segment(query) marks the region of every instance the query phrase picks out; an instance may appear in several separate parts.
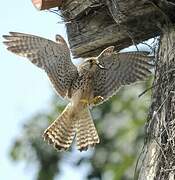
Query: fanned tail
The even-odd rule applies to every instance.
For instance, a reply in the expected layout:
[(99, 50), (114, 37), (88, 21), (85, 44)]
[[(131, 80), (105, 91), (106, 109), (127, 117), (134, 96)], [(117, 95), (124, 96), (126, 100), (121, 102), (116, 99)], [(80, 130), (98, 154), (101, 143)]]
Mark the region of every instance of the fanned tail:
[(72, 108), (71, 104), (68, 104), (60, 116), (46, 129), (43, 135), (45, 141), (46, 141), (50, 144), (54, 146), (56, 149), (60, 151), (67, 150), (69, 149), (72, 143), (73, 139), (75, 135), (75, 123), (74, 118), (71, 118), (72, 112)]
[(78, 116), (78, 118), (76, 124), (76, 134), (77, 146), (80, 151), (83, 151), (88, 149), (88, 147), (93, 147), (97, 144), (99, 143), (99, 139), (97, 131), (95, 127), (89, 110), (87, 106), (86, 108), (81, 111)]
[(86, 150), (89, 148), (87, 147), (92, 147), (99, 143), (99, 138), (95, 127), (89, 110), (88, 107), (86, 107), (80, 111), (74, 112), (73, 110), (73, 106), (70, 104), (68, 104), (62, 113), (45, 131), (43, 135), (45, 141), (54, 146), (57, 150), (62, 151), (67, 150), (70, 148), (76, 133), (77, 146), (80, 151)]

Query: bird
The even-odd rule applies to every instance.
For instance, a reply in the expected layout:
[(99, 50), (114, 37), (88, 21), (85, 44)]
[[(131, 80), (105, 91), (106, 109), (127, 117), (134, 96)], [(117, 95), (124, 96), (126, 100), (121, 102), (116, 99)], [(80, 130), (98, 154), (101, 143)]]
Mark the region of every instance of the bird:
[(43, 136), (45, 141), (59, 151), (66, 151), (70, 149), (75, 139), (77, 148), (80, 151), (85, 151), (91, 147), (95, 147), (100, 141), (99, 137), (90, 112), (90, 109), (104, 102), (117, 93), (117, 92), (122, 86), (129, 85), (136, 82), (145, 80), (149, 76), (152, 74), (151, 70), (153, 66), (152, 61), (154, 56), (150, 56), (148, 52), (144, 51), (124, 52), (118, 52), (114, 51), (114, 46), (107, 47), (97, 56), (85, 58), (81, 64), (77, 66), (74, 65), (71, 59), (71, 52), (64, 38), (60, 35), (56, 35), (55, 41), (50, 40), (34, 35), (16, 32), (9, 32), (9, 35), (2, 35), (5, 40), (3, 43), (8, 47), (6, 49), (20, 56), (28, 58), (31, 63), (44, 70), (48, 76), (57, 94), (63, 98), (66, 98), (70, 101), (63, 111), (56, 120), (52, 122), (48, 128), (44, 131)]

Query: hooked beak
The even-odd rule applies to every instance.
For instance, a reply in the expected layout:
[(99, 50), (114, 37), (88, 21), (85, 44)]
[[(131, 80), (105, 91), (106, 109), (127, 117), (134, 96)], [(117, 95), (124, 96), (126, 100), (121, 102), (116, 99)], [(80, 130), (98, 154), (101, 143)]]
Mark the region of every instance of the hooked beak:
[(101, 69), (107, 69), (105, 67), (101, 65), (99, 61), (96, 61), (96, 65)]

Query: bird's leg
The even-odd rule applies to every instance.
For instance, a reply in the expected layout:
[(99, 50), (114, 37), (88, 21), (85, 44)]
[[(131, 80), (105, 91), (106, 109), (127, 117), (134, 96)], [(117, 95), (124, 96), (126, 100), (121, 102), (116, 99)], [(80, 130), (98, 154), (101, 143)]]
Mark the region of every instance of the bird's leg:
[(86, 105), (89, 105), (89, 101), (86, 99), (81, 99), (80, 102)]
[(98, 96), (94, 97), (94, 98), (90, 100), (86, 99), (81, 99), (80, 102), (86, 105), (91, 105), (91, 104), (95, 105), (103, 101), (105, 99), (101, 96)]
[(105, 99), (101, 96), (97, 96), (93, 98), (90, 102), (90, 104), (94, 104), (95, 105), (103, 101)]

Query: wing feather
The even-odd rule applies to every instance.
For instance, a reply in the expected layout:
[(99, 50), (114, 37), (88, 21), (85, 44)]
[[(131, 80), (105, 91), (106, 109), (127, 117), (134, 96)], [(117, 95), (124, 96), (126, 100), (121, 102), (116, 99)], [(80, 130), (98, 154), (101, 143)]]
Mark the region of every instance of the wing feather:
[(104, 67), (106, 68), (103, 69), (97, 68), (94, 77), (94, 86), (93, 84), (94, 92), (94, 96), (102, 96), (104, 99), (104, 101), (116, 93), (119, 88), (125, 85), (128, 85), (135, 82), (145, 80), (151, 73), (150, 69), (154, 66), (150, 63), (153, 59), (153, 57), (152, 56), (148, 56), (148, 52), (135, 52), (117, 53), (115, 52), (110, 55), (107, 56), (99, 57), (99, 63)]
[(77, 74), (78, 74), (76, 66), (72, 63), (70, 55), (70, 51), (64, 39), (59, 35), (58, 34), (56, 38), (57, 42), (52, 41), (38, 36), (27, 34), (15, 32), (10, 32), (10, 35), (6, 35), (2, 36), (7, 40), (3, 42), (7, 47), (8, 50), (16, 54), (21, 56), (26, 57), (34, 64), (39, 67), (45, 70), (54, 86), (58, 94), (59, 94), (63, 97), (65, 97), (69, 89), (74, 78), (76, 78)]

